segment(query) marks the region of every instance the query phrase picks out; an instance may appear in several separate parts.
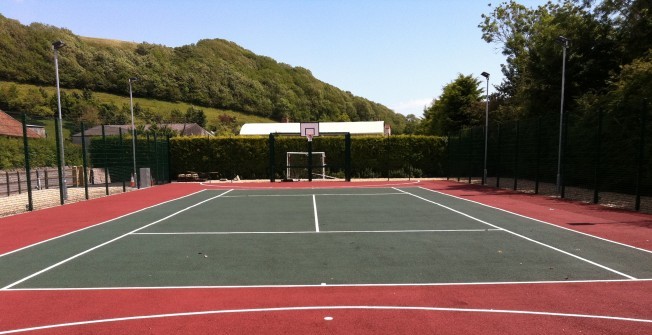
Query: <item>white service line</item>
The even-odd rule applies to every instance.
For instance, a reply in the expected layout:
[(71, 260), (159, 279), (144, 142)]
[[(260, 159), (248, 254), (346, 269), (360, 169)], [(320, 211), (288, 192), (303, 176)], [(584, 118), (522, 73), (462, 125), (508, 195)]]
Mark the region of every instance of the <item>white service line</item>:
[(635, 280), (638, 279), (634, 277), (603, 265), (574, 254), (555, 247), (514, 232), (495, 225), (472, 216), (444, 205), (436, 202), (411, 193), (399, 189), (393, 188), (395, 189), (425, 201), (436, 205), (476, 221), (504, 231), (508, 233), (521, 238), (540, 245), (553, 250), (567, 255), (590, 264), (601, 268), (629, 279)]
[(320, 232), (319, 225), (318, 215), (317, 208), (316, 200), (316, 196), (313, 194), (312, 196), (314, 213), (315, 229), (316, 232)]
[(408, 306), (293, 306), (288, 307), (258, 308), (245, 309), (215, 310), (175, 313), (144, 315), (137, 316), (102, 319), (56, 324), (0, 331), (0, 335), (13, 334), (24, 332), (86, 325), (139, 320), (160, 319), (164, 318), (202, 316), (211, 315), (245, 313), (259, 313), (324, 310), (324, 311), (347, 310), (365, 310), (369, 311), (376, 310), (413, 311), (471, 313), (502, 314), (527, 315), (536, 316), (574, 318), (593, 319), (645, 323), (652, 323), (650, 319), (624, 317), (604, 315), (580, 314), (551, 312), (493, 309), (463, 308)]
[(313, 234), (317, 233), (328, 234), (367, 233), (411, 233), (434, 232), (479, 232), (500, 231), (503, 229), (450, 229), (428, 230), (370, 230), (348, 231), (276, 231), (269, 231), (265, 232), (257, 231), (248, 232), (244, 231), (238, 232), (166, 232), (151, 232), (133, 233), (133, 235), (236, 235), (259, 234)]
[(41, 274), (59, 266), (90, 252), (104, 246), (121, 239), (129, 235), (163, 221), (204, 203), (220, 197), (232, 191), (231, 189), (218, 195), (202, 201), (191, 206), (185, 208), (169, 215), (163, 218), (153, 222), (141, 227), (122, 235), (84, 251), (39, 271), (19, 280), (0, 289), (0, 291), (9, 289), (14, 286)]

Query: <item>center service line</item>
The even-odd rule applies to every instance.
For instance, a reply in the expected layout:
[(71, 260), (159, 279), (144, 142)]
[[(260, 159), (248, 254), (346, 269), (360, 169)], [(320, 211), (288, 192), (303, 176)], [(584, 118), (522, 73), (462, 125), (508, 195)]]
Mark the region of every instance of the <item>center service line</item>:
[(319, 224), (317, 209), (316, 200), (316, 197), (313, 193), (312, 197), (313, 201), (313, 206), (315, 225), (315, 231), (320, 233)]
[(170, 218), (179, 214), (202, 204), (220, 197), (234, 190), (231, 189), (218, 195), (202, 201), (171, 214), (161, 219), (155, 221), (117, 237), (108, 241), (86, 250), (48, 267), (30, 275), (0, 289), (0, 291), (9, 289), (21, 283), (59, 266), (90, 252), (104, 246), (121, 239), (127, 236)]

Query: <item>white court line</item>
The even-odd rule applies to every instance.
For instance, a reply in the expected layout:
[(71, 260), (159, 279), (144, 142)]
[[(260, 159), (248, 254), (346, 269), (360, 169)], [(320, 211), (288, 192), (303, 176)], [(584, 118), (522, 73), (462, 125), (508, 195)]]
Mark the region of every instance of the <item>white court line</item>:
[(624, 277), (634, 280), (638, 278), (634, 277), (603, 265), (574, 254), (555, 247), (533, 239), (528, 237), (506, 229), (500, 227), (472, 216), (439, 203), (402, 190), (396, 189), (399, 191), (404, 192), (412, 196), (441, 207), (476, 221), (504, 231), (508, 233), (521, 238), (540, 245), (553, 250), (567, 255), (590, 264), (601, 268)]
[(316, 231), (277, 231), (279, 232), (271, 231), (264, 232), (256, 231), (248, 232), (244, 231), (240, 232), (151, 232), (133, 233), (133, 235), (236, 235), (259, 234), (265, 235), (266, 234), (317, 234), (315, 233), (325, 234), (370, 233), (411, 233), (434, 232), (477, 232), (500, 231), (503, 229), (451, 229), (429, 230), (370, 230), (348, 231), (325, 231), (316, 229)]
[(48, 239), (17, 249), (7, 252), (3, 254), (0, 254), (0, 258), (35, 246), (58, 239), (79, 232), (101, 225), (135, 214), (164, 204), (185, 198), (205, 191), (207, 190), (201, 190), (196, 192), (160, 203), (147, 207), (116, 217), (109, 220), (92, 225), (61, 235)]
[(313, 205), (314, 218), (315, 224), (315, 230), (317, 233), (320, 232), (319, 225), (318, 214), (316, 201), (316, 197), (313, 193), (312, 197)]
[(652, 323), (652, 320), (648, 319), (634, 318), (602, 315), (580, 314), (549, 312), (514, 310), (490, 309), (464, 308), (430, 307), (419, 306), (302, 306), (296, 307), (255, 308), (247, 309), (215, 310), (191, 312), (146, 315), (93, 320), (56, 324), (34, 327), (0, 331), (0, 335), (58, 328), (126, 321), (158, 319), (177, 317), (187, 317), (211, 315), (245, 313), (258, 313), (323, 310), (325, 311), (346, 310), (367, 310), (372, 311), (377, 310), (388, 311), (386, 310), (407, 311), (445, 312), (468, 313), (495, 314), (507, 314), (537, 316), (590, 319), (594, 319), (614, 321), (622, 321), (642, 323)]
[(329, 284), (325, 283), (315, 284), (290, 284), (268, 285), (246, 285), (180, 286), (157, 286), (153, 287), (149, 286), (105, 287), (57, 288), (17, 288), (9, 290), (11, 291), (93, 291), (97, 290), (101, 291), (112, 290), (176, 290), (181, 289), (185, 290), (204, 289), (265, 289), (302, 288), (351, 287), (438, 287), (445, 286), (449, 287), (458, 286), (486, 286), (535, 285), (553, 285), (576, 284), (617, 283), (627, 283), (650, 282), (652, 279), (638, 279), (634, 280), (626, 279), (613, 279), (609, 280), (576, 280), (554, 281), (535, 281), (509, 282), (459, 282), (437, 283), (376, 283), (354, 284)]
[[(389, 182), (382, 184), (367, 184), (364, 181), (358, 182), (347, 183), (347, 185), (333, 185), (314, 187), (305, 187), (289, 186), (285, 187), (267, 186), (254, 186), (256, 183), (251, 183), (240, 185), (238, 183), (222, 184), (214, 183), (216, 184), (203, 182), (199, 184), (206, 187), (208, 187), (224, 189), (225, 188), (241, 190), (250, 190), (273, 189), (309, 190), (312, 189), (340, 189), (363, 188), (386, 188), (392, 186), (411, 186), (422, 182), (419, 180), (409, 180), (411, 181), (395, 182)], [(269, 182), (263, 182), (263, 185), (271, 183)], [(361, 183), (364, 185), (354, 185), (357, 183)]]
[(431, 192), (454, 198), (477, 204), (482, 206), (494, 209), (517, 216), (549, 225), (554, 227), (572, 232), (590, 237), (622, 246), (634, 249), (648, 253), (652, 253), (652, 250), (648, 250), (623, 243), (611, 240), (576, 230), (565, 227), (541, 220), (507, 210), (497, 207), (489, 205), (472, 200), (449, 194), (429, 189), (422, 187), (418, 188)]
[[(260, 197), (308, 197), (314, 194), (276, 194), (262, 195), (258, 195), (252, 194), (254, 195), (231, 195), (223, 197), (225, 198), (239, 198)], [(373, 196), (396, 195), (405, 195), (404, 193), (398, 192), (387, 192), (385, 193), (366, 193), (368, 194), (362, 193), (355, 194), (341, 193), (333, 193), (315, 194), (321, 196)]]
[(171, 214), (163, 218), (153, 222), (122, 235), (84, 251), (39, 271), (19, 280), (0, 289), (0, 290), (6, 290), (12, 287), (61, 265), (90, 252), (104, 246), (121, 239), (129, 235), (151, 226), (157, 223), (161, 222), (188, 210), (195, 207), (212, 200), (220, 197), (225, 194), (230, 192), (233, 190), (228, 190), (218, 195), (202, 201)]

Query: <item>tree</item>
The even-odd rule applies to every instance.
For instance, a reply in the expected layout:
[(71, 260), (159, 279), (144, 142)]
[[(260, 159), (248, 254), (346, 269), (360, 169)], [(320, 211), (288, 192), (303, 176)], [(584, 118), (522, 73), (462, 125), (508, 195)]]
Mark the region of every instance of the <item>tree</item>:
[(446, 135), (449, 133), (458, 131), (462, 128), (480, 124), (484, 110), (481, 102), (483, 90), (480, 88), (481, 82), (478, 78), (474, 78), (473, 75), (466, 75), (459, 74), (457, 78), (452, 82), (443, 87), (443, 92), (424, 113), (424, 131), (426, 134), (439, 135)]
[(197, 109), (192, 106), (187, 109), (187, 110), (185, 114), (185, 121), (189, 123), (196, 123), (202, 127), (206, 127), (206, 116), (203, 110)]
[(567, 56), (565, 97), (567, 110), (576, 110), (584, 107), (589, 95), (604, 95), (609, 91), (611, 82), (618, 74), (623, 66), (645, 54), (652, 44), (652, 19), (649, 0), (605, 0), (598, 4), (592, 0), (562, 0), (555, 3), (550, 2), (536, 8), (528, 8), (512, 0), (499, 5), (489, 15), (482, 15), (483, 21), (480, 25), (485, 42), (501, 44), (503, 54), (507, 57), (502, 69), (505, 79), (497, 88), (502, 102), (500, 109), (503, 114), (510, 114), (512, 118), (556, 114), (559, 108), (561, 86), (562, 48), (556, 38), (561, 35), (572, 41)]

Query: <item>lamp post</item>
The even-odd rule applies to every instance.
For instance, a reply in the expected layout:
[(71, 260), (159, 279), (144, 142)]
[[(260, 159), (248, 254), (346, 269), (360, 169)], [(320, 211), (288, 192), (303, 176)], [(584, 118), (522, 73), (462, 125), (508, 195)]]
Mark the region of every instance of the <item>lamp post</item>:
[(559, 126), (559, 138), (558, 157), (557, 176), (556, 183), (557, 191), (561, 196), (562, 190), (561, 170), (562, 156), (563, 127), (564, 107), (565, 84), (566, 52), (570, 44), (570, 40), (563, 36), (558, 36), (557, 41), (562, 45), (563, 51), (562, 76), (561, 89), (560, 119)]
[(485, 132), (484, 155), (484, 165), (483, 174), (482, 185), (485, 185), (487, 178), (487, 163), (488, 141), (488, 137), (489, 115), (489, 100), (488, 96), (489, 84), (489, 80), (490, 74), (486, 72), (482, 72), (481, 75), (486, 78), (487, 87), (486, 90), (486, 99), (485, 122)]
[(59, 141), (59, 173), (59, 179), (61, 203), (62, 205), (66, 199), (67, 201), (67, 192), (65, 176), (65, 163), (64, 148), (62, 124), (62, 113), (60, 93), (60, 85), (58, 63), (58, 50), (66, 45), (61, 41), (56, 41), (52, 43), (54, 52), (54, 56), (56, 80), (58, 115), (58, 122), (57, 137)]
[(137, 187), (140, 186), (138, 182), (136, 166), (136, 138), (134, 118), (133, 105), (132, 86), (132, 82), (137, 81), (139, 78), (133, 77), (128, 79), (129, 86), (130, 104), (131, 115), (132, 137), (132, 142), (133, 164), (133, 177)]

